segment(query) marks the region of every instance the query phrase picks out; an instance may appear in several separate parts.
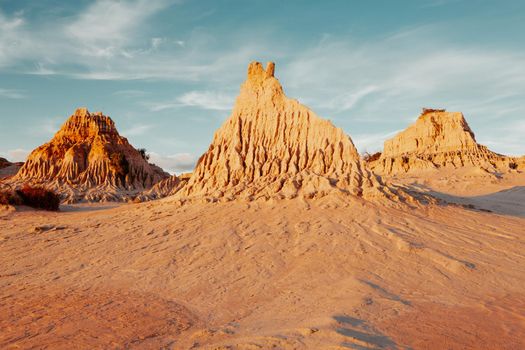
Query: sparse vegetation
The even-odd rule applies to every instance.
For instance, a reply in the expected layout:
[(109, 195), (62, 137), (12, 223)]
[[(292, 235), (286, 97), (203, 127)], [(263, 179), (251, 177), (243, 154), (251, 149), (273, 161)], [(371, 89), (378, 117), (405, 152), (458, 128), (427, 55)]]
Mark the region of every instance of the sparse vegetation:
[(10, 190), (1, 190), (0, 193), (0, 205), (23, 205), (22, 200), (14, 191)]
[(0, 191), (0, 204), (5, 205), (26, 205), (35, 208), (58, 212), (60, 204), (60, 197), (52, 191), (39, 187), (33, 187), (26, 185), (19, 190), (4, 190)]
[(145, 161), (149, 161), (150, 157), (150, 155), (148, 154), (146, 149), (144, 148), (139, 148), (138, 151), (141, 155), (142, 157)]
[(22, 200), (23, 204), (34, 208), (38, 208), (51, 211), (58, 211), (60, 204), (60, 198), (57, 194), (52, 191), (39, 187), (33, 187), (26, 185), (21, 189), (16, 191)]
[(447, 110), (445, 109), (437, 109), (427, 108), (423, 108), (422, 111), (422, 115), (428, 114), (429, 113), (440, 112), (444, 112)]
[(518, 164), (516, 162), (512, 162), (509, 164), (509, 168), (515, 170), (518, 168)]

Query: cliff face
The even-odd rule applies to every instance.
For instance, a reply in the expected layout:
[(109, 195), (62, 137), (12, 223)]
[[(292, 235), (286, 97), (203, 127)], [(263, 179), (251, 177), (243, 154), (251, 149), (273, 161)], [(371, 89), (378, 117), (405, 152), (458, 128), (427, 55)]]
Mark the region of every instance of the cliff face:
[(520, 170), (525, 170), (525, 156), (524, 156), (520, 158), (516, 161), (517, 165), (517, 168)]
[(100, 113), (90, 113), (86, 108), (80, 108), (72, 115), (55, 135), (51, 141), (39, 147), (32, 152), (24, 165), (15, 177), (15, 181), (33, 183), (46, 186), (60, 193), (64, 198), (66, 202), (74, 202), (84, 200), (91, 201), (126, 200), (136, 192), (149, 188), (169, 175), (161, 169), (148, 163), (140, 153), (130, 145), (126, 138), (120, 136), (111, 118)]
[(380, 193), (384, 188), (375, 176), (366, 170), (352, 141), (341, 129), (337, 128), (330, 122), (321, 118), (297, 101), (286, 97), (279, 82), (274, 76), (275, 65), (269, 62), (265, 70), (259, 62), (254, 62), (249, 65), (247, 79), (243, 84), (231, 115), (217, 131), (207, 152), (200, 158), (196, 167), (186, 186), (178, 193), (182, 196), (207, 196), (215, 199), (223, 197), (229, 199), (239, 197), (254, 198), (290, 198), (298, 196), (311, 197), (321, 196), (333, 191), (342, 192), (365, 197)]
[(184, 173), (179, 175), (173, 175), (169, 177), (162, 180), (149, 189), (144, 191), (137, 196), (135, 200), (138, 202), (149, 201), (159, 199), (177, 194), (187, 183), (191, 176), (191, 173)]
[(377, 173), (387, 175), (393, 175), (416, 172), (423, 170), (444, 168), (477, 167), (491, 172), (498, 171), (509, 171), (512, 167), (513, 158), (503, 156), (491, 151), (486, 147), (477, 143), (474, 134), (468, 125), (462, 113), (456, 112), (447, 112), (443, 110), (429, 110), (425, 109), (414, 124), (384, 143), (384, 150), (379, 159), (370, 162), (371, 168)]

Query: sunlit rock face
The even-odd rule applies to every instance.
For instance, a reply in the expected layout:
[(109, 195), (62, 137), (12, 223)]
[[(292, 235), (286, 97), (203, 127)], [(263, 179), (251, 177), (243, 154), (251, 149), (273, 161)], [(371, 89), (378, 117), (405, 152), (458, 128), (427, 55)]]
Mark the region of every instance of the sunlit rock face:
[(60, 193), (66, 202), (91, 201), (127, 200), (136, 192), (149, 188), (169, 175), (150, 163), (130, 144), (126, 138), (120, 136), (111, 118), (99, 112), (91, 113), (85, 108), (78, 108), (49, 142), (35, 149), (29, 156), (27, 160), (14, 179), (18, 182), (27, 182), (44, 185)]
[(371, 197), (389, 192), (374, 175), (367, 171), (350, 137), (330, 122), (321, 118), (296, 100), (288, 98), (284, 93), (280, 83), (274, 76), (275, 66), (271, 61), (265, 68), (258, 62), (253, 62), (248, 66), (247, 79), (242, 85), (231, 115), (217, 131), (208, 150), (200, 159), (189, 181), (179, 192), (179, 196), (208, 196), (215, 199), (220, 198), (230, 199), (239, 197), (252, 198), (289, 198), (300, 196), (308, 198), (322, 196), (334, 191), (364, 197)]
[(477, 167), (489, 171), (507, 171), (512, 170), (515, 159), (501, 155), (491, 151), (487, 147), (477, 143), (474, 135), (461, 112), (448, 112), (444, 110), (424, 109), (417, 121), (406, 129), (384, 143), (384, 150), (380, 157), (371, 161), (370, 165), (374, 172), (385, 175), (393, 175), (416, 172), (423, 170), (446, 168)]

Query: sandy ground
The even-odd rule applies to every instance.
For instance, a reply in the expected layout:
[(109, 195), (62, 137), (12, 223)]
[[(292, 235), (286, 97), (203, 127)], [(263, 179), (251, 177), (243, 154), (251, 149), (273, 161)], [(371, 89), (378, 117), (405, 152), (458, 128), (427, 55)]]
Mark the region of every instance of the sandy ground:
[(485, 172), (478, 168), (462, 168), (460, 169), (422, 172), (411, 175), (400, 176), (389, 179), (390, 182), (399, 184), (410, 185), (423, 192), (429, 193), (450, 203), (456, 203), (474, 208), (506, 215), (525, 217), (525, 172), (515, 172), (503, 174), (494, 174)]
[(135, 205), (71, 207), (60, 213), (27, 210), (0, 211), (0, 349), (396, 349), (524, 349), (525, 342), (525, 219), (516, 215), (503, 215), (452, 205), (434, 205), (415, 207), (376, 204), (331, 196), (316, 200), (300, 200), (195, 204), (179, 207), (166, 200)]

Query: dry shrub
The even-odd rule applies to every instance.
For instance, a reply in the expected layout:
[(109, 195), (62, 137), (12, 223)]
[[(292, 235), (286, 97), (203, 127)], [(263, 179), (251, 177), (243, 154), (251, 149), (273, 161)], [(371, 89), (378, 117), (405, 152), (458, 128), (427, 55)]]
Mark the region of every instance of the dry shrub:
[(447, 110), (445, 109), (437, 109), (427, 108), (423, 108), (422, 111), (422, 115), (423, 115), (436, 112), (444, 112)]
[(36, 208), (52, 211), (58, 211), (60, 204), (60, 197), (55, 193), (44, 188), (38, 187), (33, 187), (26, 185), (17, 191), (16, 189), (16, 193), (21, 199), (23, 204), (31, 207)]
[(0, 190), (0, 205), (21, 205), (23, 204), (22, 200), (16, 193), (11, 190)]

